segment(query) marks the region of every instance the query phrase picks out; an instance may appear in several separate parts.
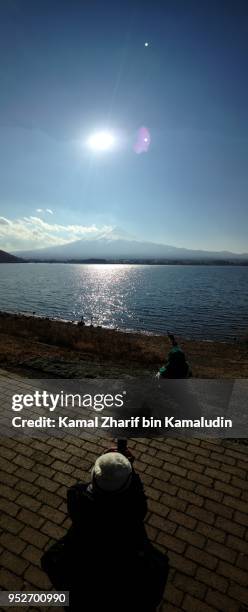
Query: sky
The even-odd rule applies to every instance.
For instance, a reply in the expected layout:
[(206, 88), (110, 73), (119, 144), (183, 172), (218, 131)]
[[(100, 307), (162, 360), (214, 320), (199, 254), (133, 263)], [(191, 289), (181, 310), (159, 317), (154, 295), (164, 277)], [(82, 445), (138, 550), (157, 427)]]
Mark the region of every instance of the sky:
[[(83, 238), (116, 237), (168, 244), (180, 247), (248, 252), (247, 228), (248, 224), (248, 9), (247, 0), (151, 0), (100, 1), (92, 0), (1, 0), (0, 7), (0, 248), (11, 251), (49, 246)], [(90, 136), (106, 130), (114, 137), (114, 146), (108, 151), (92, 150), (88, 145)], [(139, 147), (137, 142), (142, 133), (147, 135), (146, 146)]]

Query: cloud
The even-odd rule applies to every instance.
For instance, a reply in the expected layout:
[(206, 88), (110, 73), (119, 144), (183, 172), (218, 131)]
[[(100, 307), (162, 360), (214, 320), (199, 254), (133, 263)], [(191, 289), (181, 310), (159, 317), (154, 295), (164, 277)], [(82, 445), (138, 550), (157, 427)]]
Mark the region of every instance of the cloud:
[(5, 225), (9, 226), (10, 225), (10, 221), (7, 219), (3, 217), (0, 217), (0, 225), (4, 225), (7, 226)]
[(38, 208), (37, 207), (36, 212), (41, 213), (46, 213), (46, 212), (50, 214), (51, 215), (55, 214), (54, 213), (52, 209), (48, 208), (44, 209), (40, 208)]
[(12, 220), (0, 216), (0, 248), (8, 251), (25, 250), (65, 244), (80, 239), (96, 239), (104, 237), (116, 237), (114, 227), (106, 225), (99, 227), (94, 224), (89, 226), (83, 225), (65, 225), (48, 222), (37, 216), (30, 216)]

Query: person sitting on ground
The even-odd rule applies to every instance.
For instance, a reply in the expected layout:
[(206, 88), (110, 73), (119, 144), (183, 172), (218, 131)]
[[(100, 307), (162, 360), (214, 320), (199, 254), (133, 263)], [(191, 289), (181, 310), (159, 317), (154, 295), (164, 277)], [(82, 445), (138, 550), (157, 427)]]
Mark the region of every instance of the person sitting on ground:
[(43, 555), (42, 565), (56, 589), (70, 591), (70, 610), (92, 612), (107, 608), (109, 612), (127, 612), (153, 612), (161, 599), (168, 572), (168, 560), (153, 548), (148, 539), (143, 522), (147, 512), (147, 503), (141, 480), (128, 457), (116, 451), (110, 451), (100, 456), (96, 461), (91, 474), (91, 482), (84, 484), (77, 484), (69, 488), (67, 498), (69, 515), (72, 521), (72, 525), (67, 534), (58, 544), (53, 546)]
[(184, 351), (179, 347), (177, 342), (173, 334), (167, 334), (171, 341), (172, 347), (168, 354), (167, 361), (164, 366), (160, 367), (159, 373), (162, 378), (178, 379), (192, 377), (192, 373), (189, 364), (186, 359)]

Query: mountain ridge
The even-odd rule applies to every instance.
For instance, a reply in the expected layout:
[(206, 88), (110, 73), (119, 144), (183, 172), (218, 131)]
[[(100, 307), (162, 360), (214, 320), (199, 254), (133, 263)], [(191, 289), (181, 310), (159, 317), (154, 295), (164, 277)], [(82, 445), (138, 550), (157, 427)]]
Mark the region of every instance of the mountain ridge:
[(187, 249), (187, 248), (150, 242), (143, 242), (135, 240), (119, 239), (112, 239), (99, 237), (93, 240), (78, 240), (60, 245), (38, 249), (34, 249), (12, 252), (14, 256), (41, 261), (53, 260), (58, 261), (102, 258), (100, 259), (159, 259), (214, 259), (225, 260), (227, 259), (240, 260), (248, 259), (248, 253), (243, 253), (239, 254), (227, 251), (207, 251), (199, 249)]

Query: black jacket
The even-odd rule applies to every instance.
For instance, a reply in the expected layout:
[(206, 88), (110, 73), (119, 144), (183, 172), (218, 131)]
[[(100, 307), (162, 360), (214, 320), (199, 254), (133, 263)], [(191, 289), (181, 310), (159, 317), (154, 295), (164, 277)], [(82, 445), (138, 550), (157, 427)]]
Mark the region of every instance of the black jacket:
[(139, 547), (145, 535), (143, 522), (147, 512), (147, 503), (140, 477), (133, 471), (132, 479), (129, 488), (120, 493), (105, 493), (97, 491), (93, 488), (91, 484), (76, 484), (69, 489), (67, 495), (68, 512), (72, 522), (72, 527), (77, 533), (79, 538), (82, 537), (84, 542), (84, 547), (88, 546), (99, 549), (106, 546), (109, 552), (113, 547), (114, 551), (118, 546), (131, 549)]

